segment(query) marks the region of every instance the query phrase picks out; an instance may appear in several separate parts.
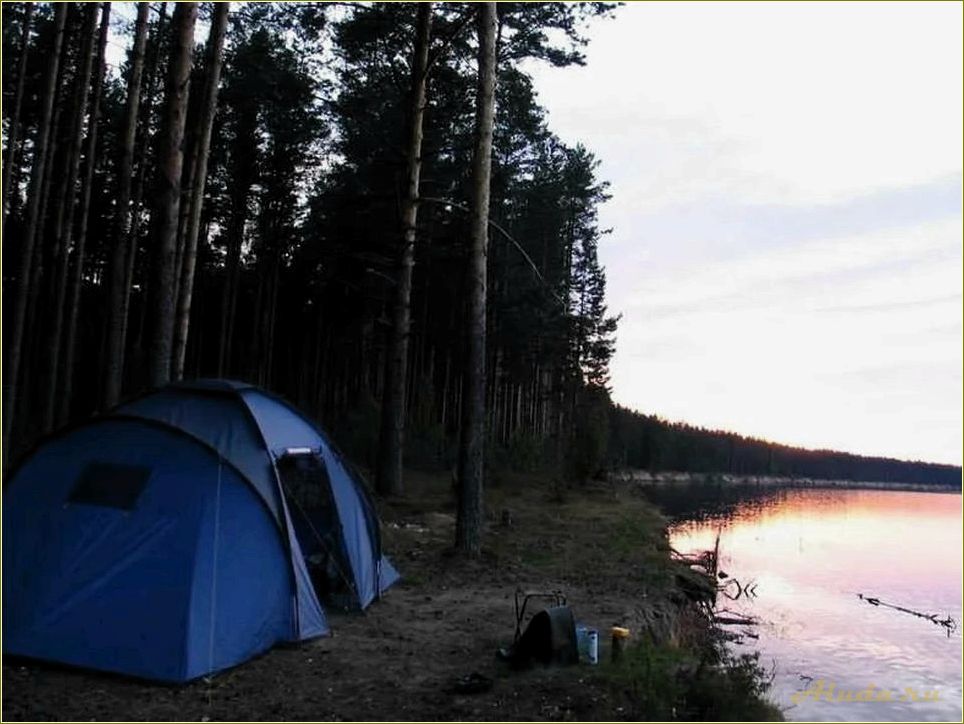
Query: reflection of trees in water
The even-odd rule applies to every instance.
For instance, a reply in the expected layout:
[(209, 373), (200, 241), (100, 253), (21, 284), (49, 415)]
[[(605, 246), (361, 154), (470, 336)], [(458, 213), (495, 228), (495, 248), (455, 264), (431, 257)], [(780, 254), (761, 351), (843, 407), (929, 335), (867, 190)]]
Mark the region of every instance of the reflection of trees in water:
[(738, 507), (749, 513), (762, 510), (786, 499), (787, 486), (745, 484), (706, 480), (685, 483), (645, 486), (642, 489), (646, 498), (655, 504), (674, 522), (685, 520), (704, 521), (722, 518), (732, 518)]
[(729, 482), (722, 480), (707, 479), (696, 481), (647, 486), (641, 488), (646, 498), (655, 504), (675, 523), (683, 521), (705, 522), (714, 520), (752, 517), (785, 504), (790, 500), (805, 498), (807, 507), (811, 509), (838, 507), (854, 496), (859, 496), (865, 492), (872, 494), (878, 491), (868, 491), (831, 488), (801, 488), (793, 485)]
[(756, 513), (783, 502), (787, 496), (788, 486), (760, 485), (704, 480), (687, 483), (645, 486), (643, 492), (647, 499), (656, 505), (675, 523), (685, 520), (706, 521), (722, 518), (732, 518), (738, 509), (743, 515)]

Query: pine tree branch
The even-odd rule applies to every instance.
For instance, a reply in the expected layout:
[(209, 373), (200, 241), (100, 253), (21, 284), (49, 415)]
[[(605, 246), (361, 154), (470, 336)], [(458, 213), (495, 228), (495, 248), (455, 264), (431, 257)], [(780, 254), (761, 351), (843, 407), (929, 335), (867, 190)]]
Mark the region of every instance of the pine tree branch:
[[(545, 286), (547, 290), (560, 305), (564, 311), (568, 311), (568, 307), (564, 300), (559, 296), (543, 276), (538, 267), (520, 243), (500, 225), (491, 219), (489, 219), (487, 224), (499, 232), (515, 247), (532, 270), (537, 279)], [(451, 200), (431, 197), (420, 197), (418, 201), (423, 202), (435, 203), (453, 207), (468, 213), (470, 210), (467, 206)]]

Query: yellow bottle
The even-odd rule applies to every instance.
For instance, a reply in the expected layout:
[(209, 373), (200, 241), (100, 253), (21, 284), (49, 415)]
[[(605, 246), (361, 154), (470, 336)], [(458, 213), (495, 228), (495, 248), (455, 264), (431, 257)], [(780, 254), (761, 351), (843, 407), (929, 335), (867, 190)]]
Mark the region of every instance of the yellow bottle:
[(624, 627), (614, 626), (611, 630), (612, 641), (611, 652), (611, 660), (615, 663), (622, 659), (626, 647), (629, 641), (630, 635), (630, 630)]

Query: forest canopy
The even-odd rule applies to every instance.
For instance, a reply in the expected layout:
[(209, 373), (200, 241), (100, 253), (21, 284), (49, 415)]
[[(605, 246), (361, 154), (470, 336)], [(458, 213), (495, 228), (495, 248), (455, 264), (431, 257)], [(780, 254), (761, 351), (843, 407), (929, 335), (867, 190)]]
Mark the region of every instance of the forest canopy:
[[(398, 308), (405, 307), (404, 400), (411, 456), (449, 465), (460, 416), (466, 350), (465, 311), (479, 45), (475, 4), (435, 3), (423, 41), (417, 4), (234, 3), (124, 3), (4, 3), (4, 94), (4, 261), (5, 441), (19, 451), (40, 435), (168, 380), (200, 376), (238, 377), (284, 394), (332, 429), (363, 463), (375, 467), (377, 430)], [(521, 438), (563, 440), (591, 390), (605, 391), (617, 322), (605, 305), (605, 276), (598, 259), (598, 208), (608, 193), (592, 151), (554, 136), (521, 60), (564, 66), (583, 62), (585, 21), (611, 12), (611, 3), (501, 3), (497, 5), (495, 109), (491, 157), (485, 364), (485, 426), (495, 446)], [(419, 44), (425, 46), (417, 182), (411, 194), (412, 95)], [(417, 203), (417, 219), (407, 237), (406, 209)]]

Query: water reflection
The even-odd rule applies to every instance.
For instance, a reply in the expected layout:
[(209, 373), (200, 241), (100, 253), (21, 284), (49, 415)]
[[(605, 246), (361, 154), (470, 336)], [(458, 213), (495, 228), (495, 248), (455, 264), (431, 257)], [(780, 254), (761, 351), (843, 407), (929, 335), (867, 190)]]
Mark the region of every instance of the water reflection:
[[(960, 495), (901, 491), (790, 489), (730, 490), (714, 501), (709, 485), (658, 491), (674, 501), (664, 509), (677, 520), (671, 529), (671, 545), (685, 553), (711, 548), (720, 533), (720, 568), (743, 583), (754, 581), (756, 596), (725, 603), (735, 613), (759, 617), (761, 624), (753, 629), (760, 639), (747, 641), (775, 671), (773, 698), (793, 720), (961, 720), (961, 636), (929, 621), (859, 599), (858, 593), (915, 610), (961, 621), (962, 524)], [(866, 692), (890, 691), (891, 700), (836, 701), (841, 692)], [(927, 700), (925, 694), (937, 691), (938, 700)], [(812, 682), (823, 682), (819, 692)]]
[(765, 508), (784, 498), (788, 489), (776, 486), (733, 483), (729, 484), (711, 480), (703, 480), (686, 484), (665, 484), (649, 486), (643, 489), (646, 496), (659, 506), (662, 511), (673, 520), (709, 520), (728, 517), (738, 509), (747, 511)]

